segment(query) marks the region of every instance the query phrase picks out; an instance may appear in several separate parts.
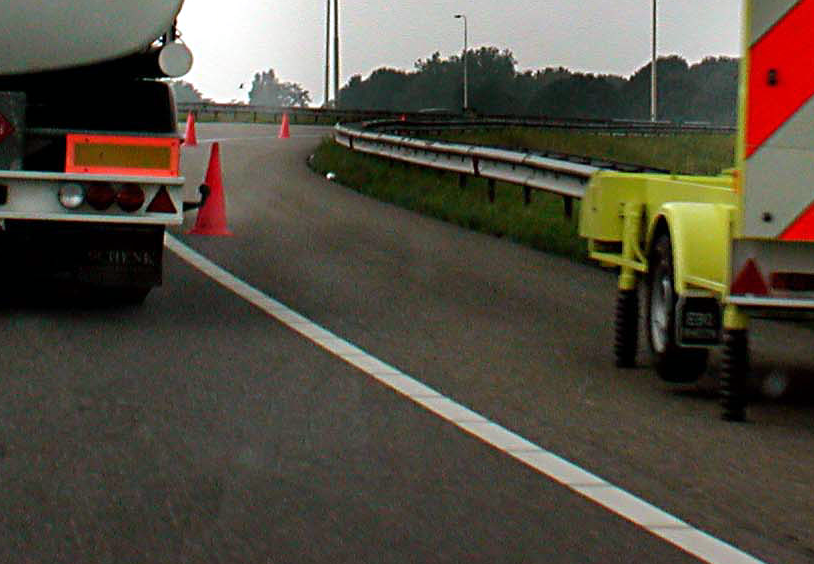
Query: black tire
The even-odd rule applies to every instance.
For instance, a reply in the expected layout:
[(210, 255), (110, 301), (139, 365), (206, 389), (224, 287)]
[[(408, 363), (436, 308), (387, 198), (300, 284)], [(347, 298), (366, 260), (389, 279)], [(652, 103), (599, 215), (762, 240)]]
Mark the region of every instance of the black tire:
[(638, 347), (639, 309), (638, 289), (632, 290), (620, 290), (617, 299), (615, 321), (615, 337), (614, 348), (616, 367), (630, 368), (635, 366)]
[(722, 419), (730, 421), (744, 421), (748, 391), (747, 384), (750, 368), (748, 345), (748, 335), (746, 330), (725, 330), (724, 337), (722, 363), (720, 384), (721, 402), (723, 410)]
[(647, 278), (647, 327), (648, 339), (657, 373), (663, 380), (673, 383), (691, 383), (697, 381), (706, 369), (709, 353), (707, 349), (685, 348), (679, 346), (676, 337), (676, 327), (675, 320), (677, 297), (675, 292), (672, 247), (669, 235), (663, 233), (655, 240), (649, 259), (649, 270)]

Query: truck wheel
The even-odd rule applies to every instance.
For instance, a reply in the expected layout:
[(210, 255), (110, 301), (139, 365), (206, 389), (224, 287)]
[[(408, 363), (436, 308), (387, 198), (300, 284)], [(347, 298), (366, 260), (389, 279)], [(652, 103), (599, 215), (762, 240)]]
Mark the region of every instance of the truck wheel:
[(615, 336), (614, 349), (616, 366), (626, 368), (634, 367), (638, 345), (639, 309), (638, 289), (632, 290), (619, 290), (616, 307), (615, 326)]
[(650, 254), (648, 278), (647, 324), (650, 347), (653, 354), (656, 371), (663, 380), (674, 383), (694, 383), (705, 371), (708, 357), (708, 349), (681, 348), (677, 343), (675, 320), (677, 298), (674, 288), (674, 277), (672, 247), (669, 235), (663, 234), (656, 241)]
[(747, 401), (747, 381), (750, 369), (749, 364), (748, 337), (746, 330), (725, 330), (724, 336), (722, 364), (720, 385), (721, 399), (723, 410), (722, 416), (724, 420), (733, 421), (743, 421), (745, 417), (745, 409)]

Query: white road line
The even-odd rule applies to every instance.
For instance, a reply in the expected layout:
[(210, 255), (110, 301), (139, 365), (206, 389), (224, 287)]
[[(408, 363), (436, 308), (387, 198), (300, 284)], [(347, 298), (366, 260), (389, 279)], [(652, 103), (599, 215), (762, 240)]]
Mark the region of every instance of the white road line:
[(165, 239), (165, 246), (184, 260), (211, 278), (291, 329), (339, 358), (466, 432), (579, 494), (690, 554), (713, 564), (760, 564), (760, 560), (700, 530), (556, 455), (493, 422), (363, 351), (354, 345), (326, 330), (244, 282), (168, 234)]

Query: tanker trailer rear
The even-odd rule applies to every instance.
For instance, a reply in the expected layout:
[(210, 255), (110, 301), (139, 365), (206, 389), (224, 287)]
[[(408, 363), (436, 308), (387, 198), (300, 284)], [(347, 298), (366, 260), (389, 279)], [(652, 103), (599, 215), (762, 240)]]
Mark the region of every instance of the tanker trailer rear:
[(182, 222), (182, 180), (179, 176), (180, 146), (174, 101), (168, 84), (155, 79), (181, 76), (191, 68), (192, 55), (180, 41), (174, 25), (184, 0), (53, 0), (46, 2), (7, 0), (0, 23), (0, 250), (4, 260), (4, 282), (21, 275), (98, 289), (124, 300), (139, 302), (161, 281), (164, 227)]

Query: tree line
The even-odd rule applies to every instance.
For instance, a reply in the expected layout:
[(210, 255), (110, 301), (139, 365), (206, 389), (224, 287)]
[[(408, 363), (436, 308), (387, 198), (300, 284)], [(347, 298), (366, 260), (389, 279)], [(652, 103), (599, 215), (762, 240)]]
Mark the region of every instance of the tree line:
[[(533, 71), (517, 72), (515, 60), (510, 50), (501, 51), (494, 47), (483, 47), (467, 52), (469, 83), (469, 107), (477, 113), (488, 115), (526, 115), (556, 117), (610, 119), (650, 119), (651, 64), (647, 64), (628, 78), (614, 75), (599, 75), (576, 72), (562, 67)], [(417, 61), (412, 72), (382, 67), (365, 79), (356, 74), (340, 92), (339, 107), (346, 109), (367, 109), (411, 112), (431, 109), (461, 112), (463, 93), (463, 68), (461, 55), (443, 59), (438, 52), (429, 58)], [(711, 57), (691, 66), (680, 56), (667, 56), (657, 60), (658, 119), (674, 121), (700, 121), (732, 126), (736, 121), (739, 60), (731, 57)]]
[[(482, 115), (520, 115), (574, 118), (615, 119), (650, 119), (651, 63), (645, 65), (629, 77), (575, 72), (562, 67), (519, 72), (512, 52), (491, 47), (481, 47), (466, 54), (469, 82), (469, 108)], [(463, 63), (460, 55), (443, 58), (437, 52), (429, 58), (419, 60), (411, 71), (380, 67), (365, 79), (355, 74), (340, 91), (336, 106), (343, 109), (413, 112), (424, 110), (461, 112), (463, 96)], [(657, 60), (658, 119), (678, 122), (697, 121), (723, 125), (736, 124), (739, 60), (731, 57), (709, 57), (691, 66), (682, 57), (672, 55)], [(249, 104), (276, 107), (306, 106), (312, 101), (309, 92), (296, 83), (282, 81), (270, 70), (255, 74), (249, 92)], [(200, 92), (187, 82), (177, 81), (172, 84), (179, 102), (204, 102)]]
[[(311, 101), (310, 93), (298, 84), (291, 82), (284, 82), (277, 77), (273, 69), (255, 74), (248, 94), (250, 105), (274, 107), (306, 107)], [(171, 81), (175, 97), (177, 103), (192, 103), (209, 102), (195, 86), (185, 81)]]

